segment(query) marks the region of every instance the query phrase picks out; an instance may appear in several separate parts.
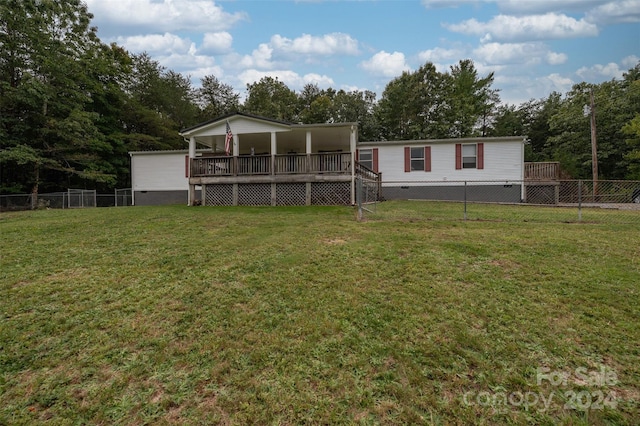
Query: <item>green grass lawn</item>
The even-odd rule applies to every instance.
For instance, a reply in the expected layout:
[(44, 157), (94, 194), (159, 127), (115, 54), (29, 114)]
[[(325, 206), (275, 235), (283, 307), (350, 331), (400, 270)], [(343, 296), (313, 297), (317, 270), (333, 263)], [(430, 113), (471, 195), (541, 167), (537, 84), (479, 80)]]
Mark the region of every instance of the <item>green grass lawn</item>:
[(433, 221), (423, 215), (406, 221), (409, 203), (382, 203), (380, 213), (359, 224), (351, 207), (233, 208), (149, 207), (38, 211), (0, 214), (0, 424), (326, 424), (636, 424), (640, 415), (640, 226), (624, 225), (467, 221)]

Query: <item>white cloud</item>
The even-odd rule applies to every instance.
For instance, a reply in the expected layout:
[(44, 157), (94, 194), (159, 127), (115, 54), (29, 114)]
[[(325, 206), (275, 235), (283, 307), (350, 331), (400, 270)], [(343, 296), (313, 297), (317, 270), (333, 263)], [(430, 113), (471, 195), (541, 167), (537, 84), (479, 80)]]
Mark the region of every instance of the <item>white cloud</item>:
[(252, 68), (271, 69), (275, 67), (275, 65), (272, 60), (272, 56), (273, 50), (269, 44), (261, 43), (256, 50), (255, 48), (251, 54), (252, 55), (245, 55), (240, 59), (235, 62), (235, 66), (241, 68)]
[(140, 33), (147, 31), (163, 31), (172, 32), (184, 30), (191, 31), (207, 31), (213, 28), (224, 30), (231, 28), (238, 21), (247, 19), (246, 13), (227, 13), (212, 0), (124, 0), (111, 1), (99, 0), (86, 0), (90, 12), (94, 14), (96, 22), (102, 35), (102, 23), (108, 23), (107, 28), (110, 27), (119, 34), (134, 32)]
[(123, 46), (128, 50), (135, 53), (139, 53), (145, 51), (151, 53), (155, 53), (180, 52), (185, 53), (194, 48), (194, 45), (189, 38), (182, 38), (174, 34), (166, 33), (162, 35), (156, 34), (121, 37), (117, 37), (117, 43)]
[(210, 66), (202, 66), (191, 69), (183, 73), (186, 75), (190, 75), (193, 86), (200, 87), (200, 81), (203, 77), (212, 75), (219, 79), (223, 79), (225, 76), (224, 70), (220, 66), (212, 65)]
[(510, 0), (422, 0), (422, 4), (428, 9), (437, 8), (457, 8), (461, 6), (479, 6), (485, 3), (492, 3), (496, 5), (500, 11), (515, 15), (537, 14), (551, 12), (565, 12), (570, 11), (575, 12), (584, 13), (595, 7), (607, 3), (611, 3), (611, 0)]
[(562, 14), (548, 13), (543, 15), (534, 15), (519, 17), (504, 15), (498, 15), (487, 22), (480, 22), (475, 19), (467, 20), (457, 24), (448, 24), (444, 26), (451, 31), (464, 34), (481, 36), (484, 41), (519, 41), (553, 39), (598, 36), (597, 26), (582, 19), (578, 20)]
[(456, 8), (462, 5), (466, 5), (475, 2), (472, 0), (422, 0), (421, 2), (425, 7), (429, 9), (436, 8)]
[(632, 55), (625, 57), (621, 62), (624, 67), (628, 69), (635, 67), (640, 61), (640, 57), (639, 57), (635, 55)]
[(218, 72), (222, 73), (223, 71), (221, 67), (217, 65), (215, 59), (210, 56), (196, 54), (193, 50), (186, 53), (173, 53), (164, 55), (154, 56), (154, 59), (167, 68), (183, 74), (195, 77), (201, 76), (202, 70), (215, 70)]
[(291, 70), (280, 70), (264, 71), (253, 69), (248, 69), (238, 75), (238, 79), (242, 86), (246, 87), (247, 84), (252, 84), (258, 81), (264, 77), (276, 78), (281, 81), (293, 90), (300, 90), (307, 84), (316, 84), (320, 87), (329, 87), (335, 84), (332, 78), (325, 75), (321, 75), (313, 73), (306, 74), (302, 76)]
[(601, 24), (630, 23), (640, 22), (640, 0), (624, 0), (620, 1), (610, 1), (591, 10), (586, 14), (586, 20), (590, 22)]
[(279, 67), (287, 66), (287, 61), (293, 58), (298, 62), (302, 62), (299, 56), (307, 56), (309, 61), (318, 56), (327, 56), (343, 54), (352, 55), (358, 54), (358, 42), (346, 34), (338, 33), (333, 33), (318, 37), (306, 35), (294, 39), (290, 39), (277, 35), (272, 36), (268, 43), (262, 43), (247, 56), (232, 55), (228, 56), (225, 62), (235, 68), (272, 70)]
[(533, 14), (552, 12), (565, 12), (570, 11), (581, 12), (585, 12), (598, 5), (611, 0), (534, 0), (492, 0), (490, 1), (496, 3), (500, 10), (513, 14)]
[(474, 55), (480, 60), (488, 64), (496, 65), (513, 64), (526, 64), (531, 65), (540, 63), (544, 60), (548, 64), (555, 65), (564, 63), (567, 59), (566, 54), (549, 51), (548, 47), (544, 43), (536, 42), (529, 43), (485, 43), (473, 51)]
[(563, 53), (559, 53), (553, 52), (549, 51), (551, 52), (547, 52), (546, 57), (546, 62), (551, 65), (558, 65), (566, 63), (568, 59), (567, 55)]
[(501, 87), (500, 96), (503, 104), (520, 104), (531, 99), (538, 99), (546, 97), (552, 92), (567, 93), (575, 83), (571, 78), (565, 77), (555, 73), (547, 75), (536, 78), (528, 76), (514, 76), (496, 75), (495, 80), (495, 85)]
[(213, 53), (221, 53), (229, 51), (231, 49), (233, 38), (228, 32), (218, 32), (214, 33), (204, 33), (202, 44), (199, 50)]
[(590, 82), (600, 81), (604, 78), (607, 79), (611, 79), (615, 78), (617, 79), (622, 78), (623, 74), (626, 70), (620, 68), (618, 64), (612, 62), (604, 65), (600, 64), (596, 64), (592, 66), (588, 67), (582, 67), (576, 71), (576, 74), (586, 81), (592, 81)]
[(274, 50), (287, 54), (318, 55), (328, 56), (338, 54), (355, 55), (359, 54), (358, 41), (347, 34), (341, 33), (331, 33), (320, 36), (312, 36), (308, 34), (304, 34), (294, 39), (290, 39), (276, 34), (271, 39), (270, 44)]
[(553, 91), (557, 91), (563, 93), (567, 92), (570, 90), (574, 83), (569, 77), (563, 77), (557, 73), (553, 73), (549, 75), (540, 79), (542, 81), (548, 80), (555, 88), (549, 92)]
[(396, 77), (401, 75), (403, 71), (407, 71), (411, 69), (406, 63), (404, 54), (400, 52), (387, 53), (386, 51), (381, 51), (372, 56), (371, 59), (361, 62), (361, 67), (371, 74), (387, 77)]
[(422, 63), (426, 62), (439, 63), (445, 61), (451, 62), (452, 61), (457, 61), (465, 56), (464, 50), (455, 48), (451, 49), (448, 49), (437, 47), (436, 48), (423, 51), (418, 53), (418, 58)]

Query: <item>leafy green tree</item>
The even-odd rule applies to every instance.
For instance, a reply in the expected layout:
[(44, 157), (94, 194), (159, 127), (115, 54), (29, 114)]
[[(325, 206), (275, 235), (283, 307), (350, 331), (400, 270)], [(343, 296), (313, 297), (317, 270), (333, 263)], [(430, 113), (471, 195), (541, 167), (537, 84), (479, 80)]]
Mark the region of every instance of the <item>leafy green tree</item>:
[(96, 74), (103, 76), (109, 72), (108, 67), (102, 68), (110, 60), (105, 47), (96, 36), (96, 29), (89, 26), (92, 16), (81, 0), (68, 0), (61, 2), (49, 0), (8, 0), (0, 3), (0, 118), (2, 176), (3, 190), (24, 190), (28, 187), (36, 194), (42, 181), (48, 187), (47, 181), (58, 181), (64, 177), (82, 182), (115, 182), (115, 176), (105, 168), (103, 158), (111, 152), (112, 148), (98, 127), (99, 114), (91, 110), (93, 95), (100, 88), (101, 80), (95, 78)]
[(333, 102), (336, 91), (330, 88), (327, 90), (322, 90), (315, 84), (306, 84), (298, 96), (298, 106), (300, 121), (307, 124), (320, 123), (328, 123), (334, 121), (333, 114)]
[(432, 63), (427, 63), (414, 72), (405, 72), (387, 84), (380, 100), (375, 109), (375, 115), (379, 125), (380, 139), (415, 139), (444, 137), (447, 132), (447, 125), (442, 118), (447, 106), (446, 101), (446, 88), (447, 78), (436, 70)]
[(524, 128), (525, 126), (523, 118), (523, 111), (515, 105), (506, 104), (508, 105), (501, 105), (497, 108), (493, 123), (491, 127), (487, 132), (487, 136), (515, 136), (524, 135)]
[(594, 85), (583, 83), (575, 85), (562, 101), (556, 113), (549, 118), (550, 130), (555, 133), (548, 140), (548, 147), (551, 151), (554, 159), (561, 162), (563, 167), (575, 178), (592, 178), (592, 159), (590, 121), (590, 93), (593, 92), (595, 109), (599, 179), (621, 179), (634, 175), (635, 166), (628, 161), (633, 161), (633, 145), (626, 142), (628, 135), (624, 132), (633, 131), (633, 119), (640, 111), (640, 100), (639, 65), (627, 72), (622, 80), (613, 80)]
[(244, 112), (278, 120), (290, 122), (298, 122), (299, 116), (297, 109), (298, 101), (297, 94), (276, 78), (268, 77), (264, 77), (259, 81), (252, 84), (247, 84), (247, 89), (248, 95), (243, 107)]
[(205, 121), (240, 110), (240, 95), (234, 92), (232, 86), (221, 83), (214, 75), (206, 76), (201, 79), (201, 87), (196, 90), (196, 102), (201, 109), (199, 121)]
[(374, 114), (376, 95), (373, 91), (354, 91), (348, 92), (341, 90), (336, 92), (333, 101), (333, 105), (332, 122), (357, 122), (359, 125), (359, 140), (366, 141), (374, 140), (378, 134)]
[(525, 161), (551, 161), (555, 158), (548, 142), (549, 137), (553, 134), (549, 126), (549, 119), (558, 109), (561, 102), (561, 95), (556, 92), (550, 94), (548, 98), (537, 100), (532, 99), (518, 106), (512, 105), (501, 105), (497, 107), (493, 123), (486, 135), (493, 136), (528, 136), (528, 143), (525, 147)]
[(623, 127), (622, 131), (625, 136), (627, 136), (626, 142), (630, 149), (625, 155), (624, 159), (628, 162), (627, 169), (627, 178), (635, 180), (640, 180), (640, 113), (639, 113)]
[(473, 61), (466, 59), (451, 67), (451, 71), (448, 79), (447, 108), (446, 120), (449, 125), (449, 137), (468, 137), (478, 133), (482, 135), (486, 134), (487, 125), (495, 107), (499, 101), (497, 91), (490, 89), (494, 79), (493, 72), (483, 78), (479, 77)]
[(197, 123), (198, 119), (198, 110), (195, 100), (195, 94), (191, 86), (189, 79), (173, 71), (167, 69), (154, 60), (146, 53), (132, 56), (132, 73), (125, 87), (128, 95), (123, 110), (122, 120), (126, 135), (127, 146), (129, 150), (155, 150), (184, 148), (184, 142), (178, 134), (179, 130)]

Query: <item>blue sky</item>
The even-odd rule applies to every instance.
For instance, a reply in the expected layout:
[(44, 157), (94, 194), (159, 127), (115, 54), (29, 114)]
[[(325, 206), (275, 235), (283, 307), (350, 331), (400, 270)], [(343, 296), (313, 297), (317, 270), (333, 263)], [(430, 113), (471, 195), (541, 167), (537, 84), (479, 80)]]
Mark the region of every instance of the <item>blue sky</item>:
[(134, 53), (147, 52), (166, 67), (190, 76), (195, 87), (204, 75), (215, 75), (221, 82), (231, 85), (244, 98), (247, 84), (266, 76), (276, 77), (298, 92), (309, 82), (323, 88), (375, 91), (380, 98), (387, 83), (406, 70), (414, 70), (428, 61), (444, 72), (461, 59), (472, 59), (481, 76), (495, 72), (494, 88), (499, 89), (502, 102), (515, 104), (547, 96), (552, 91), (566, 92), (576, 83), (583, 81), (597, 83), (617, 78), (640, 61), (640, 0), (511, 0), (301, 1), (123, 0), (86, 0), (103, 42), (116, 42)]

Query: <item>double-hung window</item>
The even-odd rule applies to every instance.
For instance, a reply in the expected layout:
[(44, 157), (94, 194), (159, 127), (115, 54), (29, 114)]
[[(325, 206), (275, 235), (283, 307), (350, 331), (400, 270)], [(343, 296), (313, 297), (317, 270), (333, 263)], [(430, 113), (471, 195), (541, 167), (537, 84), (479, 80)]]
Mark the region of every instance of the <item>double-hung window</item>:
[(408, 146), (404, 148), (404, 166), (405, 172), (419, 171), (430, 172), (431, 170), (431, 146), (410, 147)]
[(358, 158), (358, 160), (360, 164), (366, 167), (371, 170), (374, 170), (373, 157), (373, 150), (371, 149), (360, 149), (358, 153), (359, 160)]
[(484, 169), (484, 143), (478, 143), (476, 144), (456, 144), (455, 149), (455, 167), (457, 170), (462, 169)]
[(411, 171), (425, 171), (424, 164), (425, 159), (424, 154), (424, 147), (411, 147), (410, 153), (411, 157), (410, 161), (411, 167)]
[(462, 166), (464, 169), (469, 168), (477, 168), (477, 144), (462, 144)]

